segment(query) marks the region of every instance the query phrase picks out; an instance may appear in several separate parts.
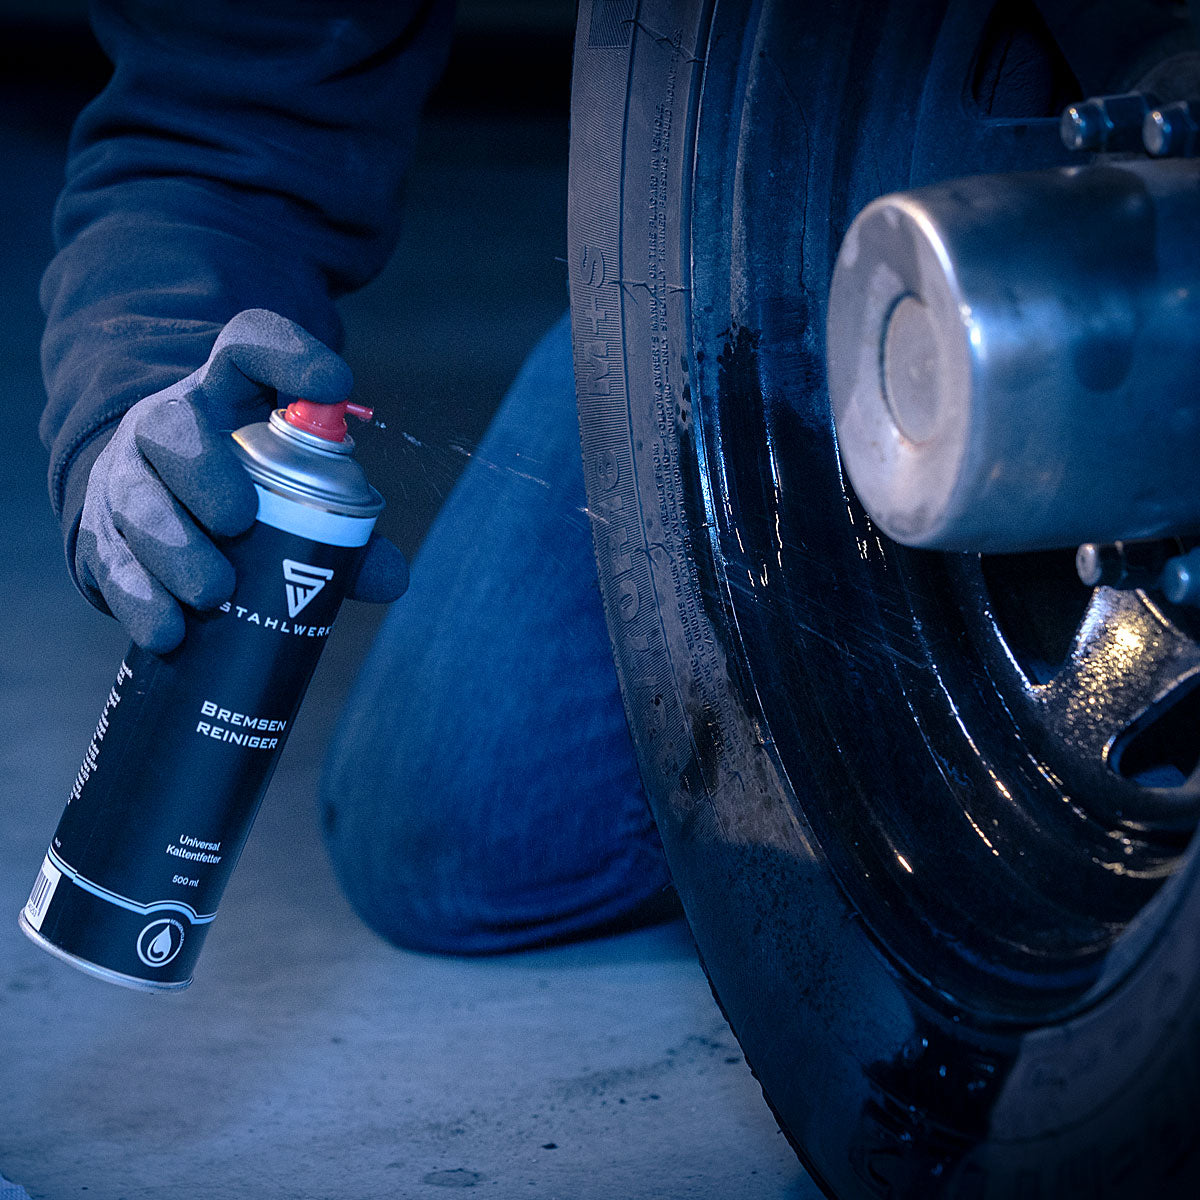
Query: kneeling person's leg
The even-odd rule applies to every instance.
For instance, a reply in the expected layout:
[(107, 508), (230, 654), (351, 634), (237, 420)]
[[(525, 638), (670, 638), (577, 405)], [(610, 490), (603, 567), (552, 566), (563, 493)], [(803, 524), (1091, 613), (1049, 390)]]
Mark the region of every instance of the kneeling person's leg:
[(467, 953), (515, 949), (674, 912), (665, 861), (644, 800), (618, 690), (598, 593), (579, 454), (568, 322), (563, 318), (531, 354), (475, 456), (441, 512), (415, 561), (410, 591), (389, 613), (349, 699), (333, 743), (322, 786), (323, 823), (335, 867), (351, 902), (372, 927), (401, 946)]

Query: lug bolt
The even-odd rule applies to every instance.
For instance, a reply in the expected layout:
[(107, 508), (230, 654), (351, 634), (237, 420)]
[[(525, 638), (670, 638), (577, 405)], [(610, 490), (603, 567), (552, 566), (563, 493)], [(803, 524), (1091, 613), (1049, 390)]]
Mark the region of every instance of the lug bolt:
[[(1164, 569), (1180, 547), (1175, 541), (1144, 541), (1146, 542), (1085, 543), (1079, 546), (1076, 555), (1076, 570), (1081, 581), (1089, 587), (1104, 586), (1122, 590), (1154, 587), (1159, 584)], [(1200, 562), (1195, 569), (1200, 576)]]
[(1147, 113), (1142, 126), (1142, 139), (1145, 151), (1153, 157), (1190, 156), (1196, 153), (1198, 136), (1200, 132), (1200, 107), (1190, 101), (1180, 101), (1153, 109)]
[(1157, 107), (1156, 98), (1144, 93), (1133, 92), (1118, 95), (1093, 97), (1068, 106), (1060, 117), (1060, 133), (1067, 150), (1116, 151), (1142, 149), (1143, 125), (1149, 112)]
[(1164, 566), (1160, 578), (1159, 585), (1169, 601), (1173, 603), (1195, 605), (1200, 604), (1200, 546), (1186, 554), (1171, 558)]
[(1107, 126), (1101, 104), (1097, 99), (1081, 102), (1067, 107), (1062, 114), (1060, 122), (1060, 132), (1064, 145), (1070, 150), (1087, 150), (1099, 148), (1106, 132)]

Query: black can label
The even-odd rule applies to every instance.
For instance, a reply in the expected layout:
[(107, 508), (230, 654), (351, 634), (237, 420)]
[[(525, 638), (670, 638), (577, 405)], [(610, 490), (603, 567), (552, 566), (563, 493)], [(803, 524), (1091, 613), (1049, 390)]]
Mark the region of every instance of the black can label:
[(324, 544), (259, 522), (245, 535), (221, 546), (238, 572), (236, 595), (216, 612), (188, 615), (186, 636), (179, 649), (160, 657), (132, 645), (119, 669), (23, 916), (34, 932), (64, 952), (118, 974), (159, 985), (182, 984), (189, 978), (329, 632), (362, 548)]

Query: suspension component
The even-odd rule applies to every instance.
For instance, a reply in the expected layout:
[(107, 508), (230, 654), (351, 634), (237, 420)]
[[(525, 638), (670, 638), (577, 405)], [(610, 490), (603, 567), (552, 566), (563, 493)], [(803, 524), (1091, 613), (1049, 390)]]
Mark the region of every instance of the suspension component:
[(857, 217), (845, 238), (834, 270), (828, 314), (828, 379), (840, 450), (852, 485), (872, 518), (892, 539), (923, 548), (1001, 552), (1141, 540), (1200, 530), (1200, 492), (1194, 476), (1200, 453), (1200, 160), (1134, 160), (1041, 172), (968, 178), (875, 200)]

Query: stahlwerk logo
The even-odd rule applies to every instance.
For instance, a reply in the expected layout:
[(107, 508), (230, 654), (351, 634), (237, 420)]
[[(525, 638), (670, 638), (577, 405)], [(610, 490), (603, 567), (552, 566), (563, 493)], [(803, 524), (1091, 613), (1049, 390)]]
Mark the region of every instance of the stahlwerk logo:
[(286, 591), (289, 617), (293, 619), (299, 614), (333, 577), (334, 571), (329, 568), (318, 567), (285, 558), (282, 563)]

